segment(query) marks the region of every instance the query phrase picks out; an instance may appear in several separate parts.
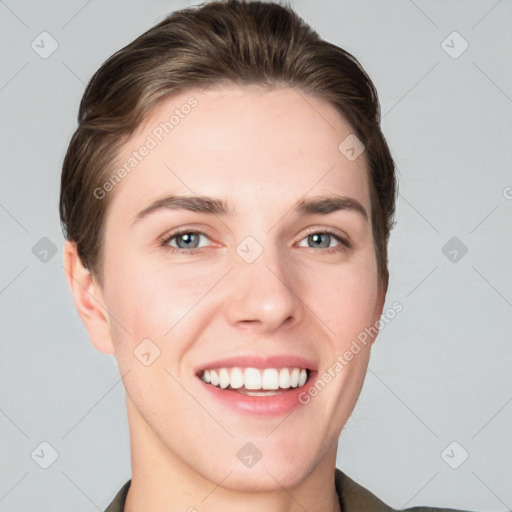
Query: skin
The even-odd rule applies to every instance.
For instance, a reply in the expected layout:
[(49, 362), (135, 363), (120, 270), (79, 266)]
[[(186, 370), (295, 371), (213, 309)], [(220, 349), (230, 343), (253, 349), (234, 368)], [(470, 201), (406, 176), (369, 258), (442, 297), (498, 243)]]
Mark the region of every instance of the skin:
[[(220, 358), (243, 354), (270, 355), (286, 353), (307, 357), (317, 363), (320, 372), (327, 370), (365, 328), (377, 323), (382, 312), (386, 292), (379, 279), (371, 227), (371, 206), (365, 157), (350, 162), (337, 147), (353, 130), (329, 103), (286, 87), (277, 89), (225, 86), (203, 90), (189, 90), (163, 101), (125, 145), (118, 162), (121, 166), (155, 128), (193, 95), (199, 103), (112, 191), (105, 226), (103, 287), (84, 269), (71, 242), (64, 246), (64, 267), (76, 306), (96, 350), (115, 355), (124, 382), (131, 442), (132, 480), (125, 511), (197, 510), (204, 511), (339, 511), (333, 477), (339, 435), (360, 395), (374, 338), (307, 404), (294, 409), (290, 416), (249, 416), (237, 413), (212, 400), (193, 371), (198, 365)], [(211, 196), (226, 199), (237, 214), (222, 215), (162, 209), (133, 224), (137, 214), (157, 199), (172, 194)], [(347, 209), (325, 215), (292, 213), (291, 209), (301, 197), (342, 195), (358, 200), (368, 213), (368, 221), (358, 212)], [(194, 252), (172, 253), (160, 240), (181, 226), (205, 233)], [(252, 236), (264, 251), (253, 263), (246, 263), (234, 249), (248, 236)], [(148, 337), (161, 353), (148, 367), (134, 356), (134, 349)], [(249, 440), (262, 452), (262, 459), (249, 469), (235, 455)], [(331, 229), (352, 243), (348, 249), (333, 237), (324, 248), (308, 238), (308, 227), (316, 234)], [(169, 242), (177, 251), (178, 238)]]

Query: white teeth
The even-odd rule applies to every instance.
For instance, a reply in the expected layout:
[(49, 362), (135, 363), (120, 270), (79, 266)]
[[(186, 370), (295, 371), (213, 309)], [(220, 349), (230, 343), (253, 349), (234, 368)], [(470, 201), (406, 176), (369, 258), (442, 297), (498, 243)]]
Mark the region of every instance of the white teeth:
[(300, 370), (299, 368), (294, 368), (291, 373), (290, 378), (290, 385), (293, 387), (297, 387), (298, 385), (299, 380)]
[(230, 380), (230, 384), (233, 389), (237, 389), (242, 387), (244, 384), (244, 376), (240, 368), (233, 368), (231, 371)]
[(215, 386), (218, 386), (220, 382), (218, 375), (215, 370), (211, 370), (210, 373), (210, 383)]
[[(273, 368), (259, 369), (250, 367), (248, 368), (225, 368), (208, 369), (203, 372), (201, 379), (205, 382), (222, 389), (230, 388), (235, 389), (245, 388), (239, 391), (251, 390), (258, 391), (264, 390), (269, 391), (283, 389), (302, 387), (306, 382), (308, 378), (308, 371), (297, 367), (291, 368)], [(261, 393), (246, 393), (251, 395), (268, 394), (276, 394), (263, 392)]]
[(275, 392), (269, 391), (246, 391), (242, 393), (245, 394), (249, 396), (271, 396), (276, 395), (281, 393), (278, 391), (273, 391)]
[(269, 368), (264, 370), (262, 377), (262, 383), (261, 387), (265, 390), (274, 390), (279, 388), (279, 375), (277, 370), (273, 368)]
[(228, 372), (225, 368), (221, 368), (219, 374), (220, 388), (225, 389), (230, 383), (230, 377)]
[(255, 368), (246, 368), (244, 375), (244, 387), (249, 390), (256, 390), (261, 389), (261, 374), (259, 370)]
[(284, 388), (288, 388), (291, 386), (290, 377), (290, 373), (288, 369), (284, 368), (280, 370), (279, 375), (279, 387)]

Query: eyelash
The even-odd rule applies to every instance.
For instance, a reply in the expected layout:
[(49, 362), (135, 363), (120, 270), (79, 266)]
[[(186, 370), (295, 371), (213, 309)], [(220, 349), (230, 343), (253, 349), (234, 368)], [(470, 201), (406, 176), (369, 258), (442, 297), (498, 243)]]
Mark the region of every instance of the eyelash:
[[(184, 228), (176, 231), (165, 237), (161, 240), (161, 246), (172, 253), (186, 253), (191, 254), (199, 251), (204, 248), (195, 248), (189, 249), (177, 248), (169, 245), (170, 241), (179, 236), (185, 234), (192, 234), (203, 235), (208, 238), (210, 237), (203, 232), (198, 230), (188, 229)], [(311, 229), (305, 235), (300, 241), (301, 241), (313, 234), (327, 234), (336, 239), (340, 243), (337, 246), (328, 248), (321, 248), (322, 251), (326, 253), (332, 254), (345, 251), (352, 248), (351, 244), (348, 240), (343, 238), (332, 230), (328, 229), (319, 230)], [(310, 249), (314, 249), (311, 246)]]

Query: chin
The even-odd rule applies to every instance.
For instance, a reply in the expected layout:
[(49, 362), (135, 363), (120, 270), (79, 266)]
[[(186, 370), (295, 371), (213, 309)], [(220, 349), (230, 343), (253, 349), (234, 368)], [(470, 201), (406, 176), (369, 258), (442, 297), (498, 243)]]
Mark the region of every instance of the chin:
[(292, 488), (298, 484), (313, 471), (314, 465), (305, 460), (298, 460), (295, 455), (281, 458), (263, 457), (251, 467), (246, 467), (237, 459), (234, 464), (215, 464), (210, 467), (207, 475), (202, 475), (211, 481), (217, 483), (222, 487), (234, 491), (247, 493), (254, 492), (265, 492), (279, 490), (283, 488)]
[(245, 470), (241, 469), (234, 470), (229, 476), (221, 485), (226, 488), (232, 490), (246, 493), (255, 492), (265, 492), (281, 490), (283, 488), (291, 488), (299, 484), (303, 479), (305, 474), (296, 467), (289, 467), (285, 468), (277, 466), (272, 467), (262, 467), (258, 469), (254, 468)]

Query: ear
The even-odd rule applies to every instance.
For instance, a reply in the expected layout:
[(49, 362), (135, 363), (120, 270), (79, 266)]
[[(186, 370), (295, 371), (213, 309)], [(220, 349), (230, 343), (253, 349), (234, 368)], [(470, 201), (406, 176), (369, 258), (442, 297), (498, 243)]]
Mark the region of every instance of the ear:
[[(375, 328), (378, 330), (378, 325), (381, 318), (384, 306), (387, 293), (388, 283), (388, 278), (384, 279), (380, 277), (377, 294), (377, 298), (372, 320), (373, 322), (371, 327), (376, 326)], [(378, 332), (371, 338), (372, 345), (375, 342), (378, 335)]]
[(70, 288), (76, 308), (82, 321), (88, 332), (91, 341), (93, 345), (98, 351), (108, 354), (114, 354), (114, 346), (112, 340), (110, 326), (110, 317), (106, 308), (101, 288), (93, 276), (83, 265), (78, 255), (75, 243), (66, 239), (63, 250), (63, 265), (66, 279)]

